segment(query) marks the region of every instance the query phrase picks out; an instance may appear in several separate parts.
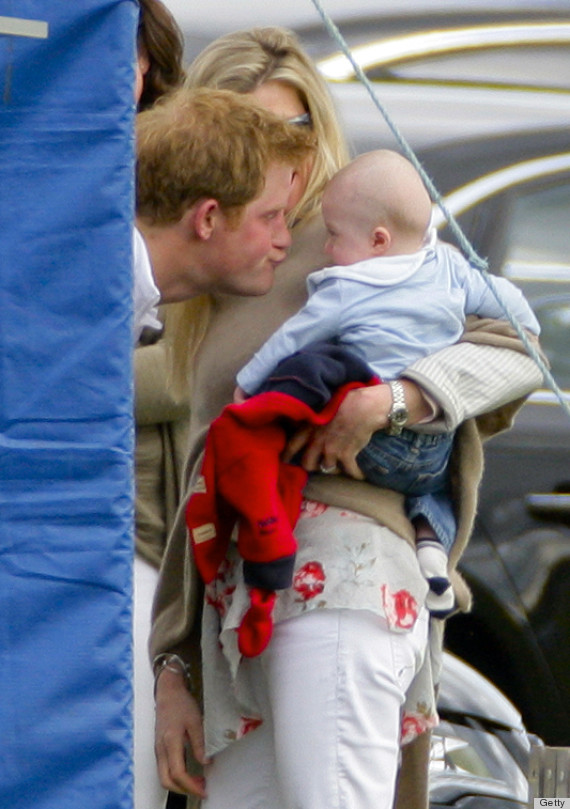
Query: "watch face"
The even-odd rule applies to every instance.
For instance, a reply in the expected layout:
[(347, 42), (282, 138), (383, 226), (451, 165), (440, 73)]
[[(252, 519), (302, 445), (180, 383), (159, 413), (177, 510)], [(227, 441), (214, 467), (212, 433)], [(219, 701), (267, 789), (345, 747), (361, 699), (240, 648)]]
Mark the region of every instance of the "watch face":
[(408, 415), (406, 408), (398, 408), (393, 411), (390, 416), (390, 421), (397, 424), (403, 424), (407, 421)]

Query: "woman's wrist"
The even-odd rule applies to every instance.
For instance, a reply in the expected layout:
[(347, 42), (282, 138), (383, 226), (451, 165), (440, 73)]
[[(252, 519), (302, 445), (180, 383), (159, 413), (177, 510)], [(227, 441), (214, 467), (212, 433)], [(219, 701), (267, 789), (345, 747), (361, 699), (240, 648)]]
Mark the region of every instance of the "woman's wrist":
[(431, 397), (427, 396), (423, 390), (414, 382), (405, 378), (399, 378), (404, 390), (405, 403), (408, 413), (407, 426), (411, 426), (422, 423), (426, 423), (437, 417), (438, 413), (437, 406)]
[(189, 665), (178, 655), (173, 653), (164, 653), (155, 657), (153, 662), (154, 684), (154, 696), (156, 697), (159, 680), (161, 680), (166, 671), (169, 673), (166, 677), (174, 683), (181, 682), (188, 691), (192, 692), (192, 679)]

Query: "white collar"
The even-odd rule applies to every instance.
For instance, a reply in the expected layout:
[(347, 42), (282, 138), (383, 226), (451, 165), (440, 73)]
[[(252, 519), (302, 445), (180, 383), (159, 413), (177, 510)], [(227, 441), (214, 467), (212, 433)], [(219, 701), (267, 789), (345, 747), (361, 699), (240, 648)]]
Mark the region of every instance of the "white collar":
[(136, 346), (144, 327), (150, 327), (156, 329), (161, 329), (162, 325), (158, 318), (157, 306), (160, 300), (160, 294), (154, 280), (150, 259), (146, 245), (140, 231), (135, 227), (133, 231), (133, 338)]
[(350, 265), (328, 267), (309, 275), (307, 281), (310, 292), (323, 281), (334, 278), (359, 281), (380, 287), (393, 286), (409, 279), (419, 268), (424, 262), (428, 254), (435, 249), (437, 238), (437, 231), (433, 228), (429, 228), (423, 246), (415, 253), (392, 256), (381, 256), (363, 260)]

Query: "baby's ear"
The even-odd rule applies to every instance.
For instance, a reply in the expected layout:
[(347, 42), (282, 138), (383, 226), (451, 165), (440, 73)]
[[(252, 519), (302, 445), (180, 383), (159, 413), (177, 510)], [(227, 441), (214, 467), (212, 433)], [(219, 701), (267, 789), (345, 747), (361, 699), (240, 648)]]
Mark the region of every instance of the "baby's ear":
[(390, 247), (392, 242), (391, 235), (387, 228), (378, 225), (373, 231), (372, 240), (373, 238), (373, 250), (376, 255), (382, 255), (386, 253)]

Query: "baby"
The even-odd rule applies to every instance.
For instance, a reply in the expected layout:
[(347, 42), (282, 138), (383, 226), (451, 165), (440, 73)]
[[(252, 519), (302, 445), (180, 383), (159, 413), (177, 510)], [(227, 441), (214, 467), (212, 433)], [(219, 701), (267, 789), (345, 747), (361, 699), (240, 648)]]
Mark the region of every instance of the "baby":
[[(456, 525), (447, 466), (453, 442), (453, 433), (429, 432), (429, 425), (405, 428), (407, 417), (404, 389), (398, 378), (413, 362), (456, 342), (463, 332), (466, 315), (505, 319), (504, 312), (481, 274), (452, 246), (439, 242), (434, 230), (430, 230), (431, 202), (425, 186), (412, 163), (391, 150), (379, 150), (361, 155), (334, 176), (325, 189), (321, 208), (328, 233), (325, 249), (335, 265), (307, 276), (309, 299), (302, 309), (280, 327), (237, 375), (236, 404), (259, 392), (275, 389), (284, 378), (298, 380), (313, 359), (318, 366), (322, 359), (323, 343), (331, 344), (365, 362), (376, 376), (391, 387), (393, 402), (388, 428), (374, 433), (368, 445), (359, 454), (356, 461), (368, 482), (404, 493), (407, 513), (416, 529), (418, 561), (430, 587), (426, 603), (432, 614), (443, 618), (453, 609), (454, 599), (447, 572), (447, 556), (455, 538)], [(521, 292), (506, 279), (494, 277), (495, 287), (523, 327), (538, 335), (539, 324)], [(291, 372), (290, 355), (303, 358), (302, 370)]]

